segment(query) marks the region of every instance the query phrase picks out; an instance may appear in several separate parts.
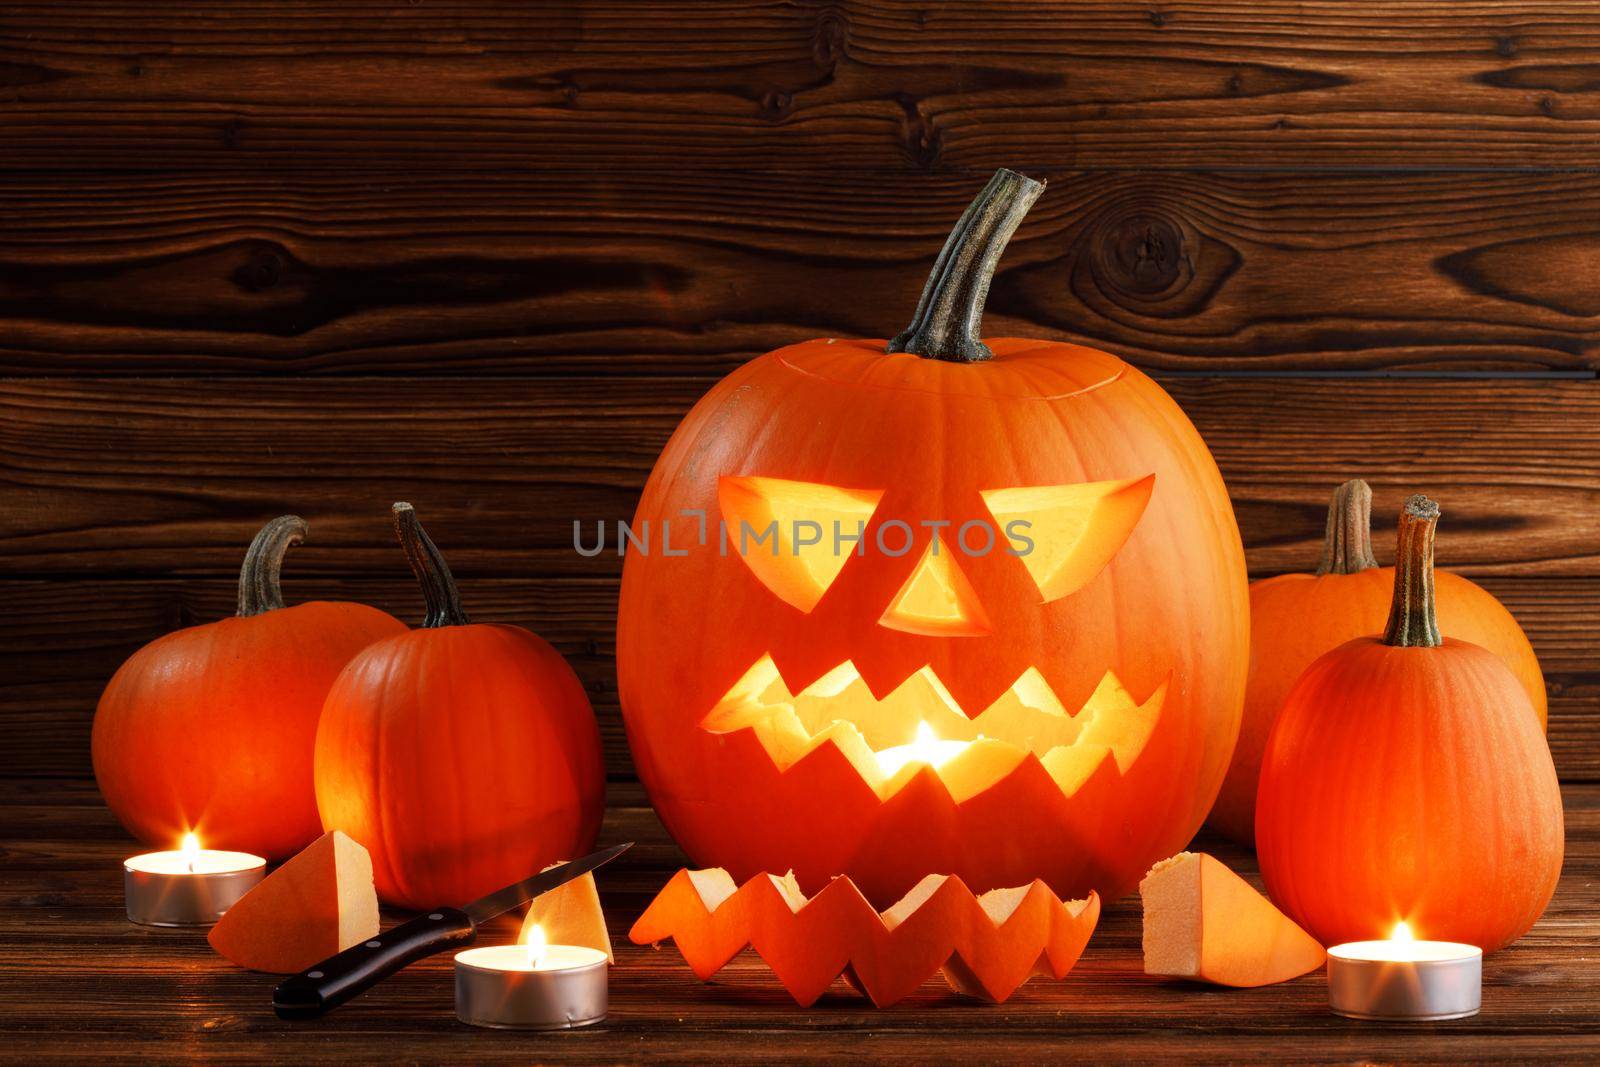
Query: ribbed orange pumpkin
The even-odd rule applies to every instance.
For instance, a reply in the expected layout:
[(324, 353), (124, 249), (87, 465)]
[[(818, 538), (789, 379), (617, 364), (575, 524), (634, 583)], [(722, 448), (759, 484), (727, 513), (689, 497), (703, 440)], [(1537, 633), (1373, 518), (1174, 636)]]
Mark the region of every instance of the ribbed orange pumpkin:
[(1384, 938), (1403, 920), (1419, 938), (1465, 942), (1492, 951), (1518, 938), (1540, 917), (1555, 888), (1563, 856), (1563, 806), (1550, 754), (1522, 686), (1500, 659), (1481, 647), (1440, 635), (1434, 612), (1433, 540), (1439, 508), (1425, 497), (1415, 496), (1402, 511), (1393, 604), (1385, 634), (1353, 640), (1318, 659), (1294, 685), (1271, 732), (1262, 767), (1255, 824), (1261, 870), (1272, 899), (1324, 944)]
[[(1314, 574), (1287, 574), (1251, 583), (1250, 589), (1252, 627), (1250, 670), (1238, 743), (1208, 824), (1242, 844), (1254, 845), (1255, 805), (1262, 755), (1272, 724), (1285, 696), (1312, 661), (1345, 642), (1382, 631), (1393, 599), (1394, 569), (1375, 565), (1370, 536), (1371, 489), (1357, 478), (1337, 488), (1330, 505), (1322, 560)], [(1461, 575), (1441, 570), (1436, 573), (1437, 618), (1442, 634), (1486, 648), (1501, 658), (1522, 683), (1542, 730), (1548, 714), (1544, 677), (1530, 642), (1510, 612), (1489, 592)]]
[(96, 778), (109, 807), (133, 836), (153, 845), (172, 848), (186, 832), (195, 831), (207, 847), (247, 851), (273, 859), (291, 856), (322, 833), (311, 780), (314, 740), (323, 701), (335, 677), (356, 652), (375, 641), (406, 630), (403, 622), (363, 604), (318, 601), (285, 608), (278, 581), (286, 549), (304, 539), (308, 525), (296, 516), (284, 516), (267, 523), (253, 540), (241, 569), (237, 616), (171, 633), (142, 648), (119, 668), (99, 700), (91, 742)]
[[(1233, 511), (1211, 454), (1181, 411), (1157, 384), (1115, 356), (1068, 343), (979, 337), (979, 317), (1000, 252), (1042, 186), (1002, 170), (962, 217), (934, 268), (911, 328), (892, 341), (812, 340), (756, 358), (719, 384), (686, 416), (650, 476), (633, 524), (652, 538), (652, 552), (628, 551), (619, 614), (618, 672), (627, 731), (638, 770), (664, 823), (698, 865), (726, 867), (738, 879), (791, 868), (809, 893), (844, 873), (880, 908), (890, 905), (928, 873), (955, 874), (976, 892), (1043, 879), (1062, 897), (1121, 896), (1158, 859), (1184, 846), (1209, 809), (1233, 745), (1246, 665), (1246, 577)], [(1033, 548), (1008, 540), (1025, 528)]]
[(394, 505), (397, 533), (424, 592), (428, 611), (422, 628), (374, 644), (351, 661), (329, 691), (316, 744), (316, 796), (325, 828), (341, 830), (370, 850), (378, 894), (387, 903), (414, 908), (463, 904), (561, 860), (587, 853), (598, 833), (604, 803), (604, 777), (597, 724), (584, 689), (570, 666), (547, 642), (519, 626), (470, 623), (445, 560), (420, 526), (409, 503)]

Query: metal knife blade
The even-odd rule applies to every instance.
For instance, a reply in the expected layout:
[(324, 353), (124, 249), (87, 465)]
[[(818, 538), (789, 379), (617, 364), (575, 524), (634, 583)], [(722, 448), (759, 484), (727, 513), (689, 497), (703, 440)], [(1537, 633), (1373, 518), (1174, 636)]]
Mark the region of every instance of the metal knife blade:
[(627, 842), (554, 867), (508, 886), (466, 905), (462, 909), (476, 926), (521, 904), (600, 867), (630, 848), (633, 843)]
[(342, 951), (296, 975), (284, 979), (273, 992), (274, 1010), (283, 1019), (312, 1019), (345, 1002), (410, 963), (450, 948), (472, 943), (479, 924), (608, 862), (631, 846), (631, 841), (558, 866), (494, 892), (464, 908), (440, 907)]

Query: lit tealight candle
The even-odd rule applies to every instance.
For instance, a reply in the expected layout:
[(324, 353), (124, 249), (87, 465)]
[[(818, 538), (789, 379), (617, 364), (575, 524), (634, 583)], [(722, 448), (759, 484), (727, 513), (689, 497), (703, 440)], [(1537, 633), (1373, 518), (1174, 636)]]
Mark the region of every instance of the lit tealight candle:
[(970, 742), (961, 740), (947, 740), (938, 738), (929, 724), (924, 721), (918, 726), (914, 740), (910, 743), (885, 749), (874, 753), (883, 775), (891, 778), (910, 763), (924, 763), (936, 768), (958, 755), (967, 748)]
[(187, 833), (180, 849), (136, 855), (124, 861), (125, 904), (128, 918), (135, 923), (156, 926), (214, 925), (231, 905), (261, 881), (265, 871), (265, 859), (248, 853), (202, 849), (196, 833)]
[(590, 947), (546, 944), (542, 928), (531, 926), (526, 943), (467, 949), (455, 955), (455, 999), (457, 1019), (471, 1025), (508, 1029), (555, 1029), (581, 1027), (604, 1020), (608, 1009), (607, 955)]
[(1481, 1002), (1481, 948), (1466, 944), (1415, 939), (1407, 923), (1398, 923), (1390, 940), (1355, 942), (1333, 946), (1328, 951), (1328, 975), (1330, 1002), (1333, 1012), (1354, 1018), (1395, 1021), (1435, 1021), (1462, 1018), (1478, 1013)]

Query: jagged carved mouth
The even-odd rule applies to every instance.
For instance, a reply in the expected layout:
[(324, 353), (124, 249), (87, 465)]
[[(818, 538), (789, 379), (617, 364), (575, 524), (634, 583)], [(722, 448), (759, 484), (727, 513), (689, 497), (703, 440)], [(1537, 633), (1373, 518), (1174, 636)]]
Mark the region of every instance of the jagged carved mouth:
[(1076, 713), (1069, 713), (1039, 671), (1030, 667), (995, 702), (974, 717), (966, 714), (929, 666), (917, 671), (881, 700), (874, 696), (851, 661), (845, 661), (795, 695), (768, 654), (755, 662), (701, 721), (702, 728), (718, 735), (751, 728), (780, 771), (788, 769), (820, 746), (833, 743), (880, 798), (888, 799), (921, 772), (935, 773), (958, 803), (983, 791), (1011, 774), (1023, 761), (1035, 758), (1065, 795), (1073, 795), (1108, 758), (1120, 773), (1127, 773), (1152, 735), (1164, 704), (1168, 684), (1165, 680), (1141, 704), (1110, 669), (1105, 672), (1092, 695)]

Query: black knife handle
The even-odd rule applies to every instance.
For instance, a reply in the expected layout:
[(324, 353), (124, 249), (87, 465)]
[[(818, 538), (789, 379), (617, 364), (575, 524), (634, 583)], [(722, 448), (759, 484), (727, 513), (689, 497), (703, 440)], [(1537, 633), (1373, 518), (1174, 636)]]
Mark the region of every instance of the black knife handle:
[(474, 940), (475, 930), (471, 917), (457, 908), (439, 908), (343, 951), (280, 983), (273, 993), (273, 1007), (281, 1019), (312, 1019), (343, 1003), (416, 960)]

